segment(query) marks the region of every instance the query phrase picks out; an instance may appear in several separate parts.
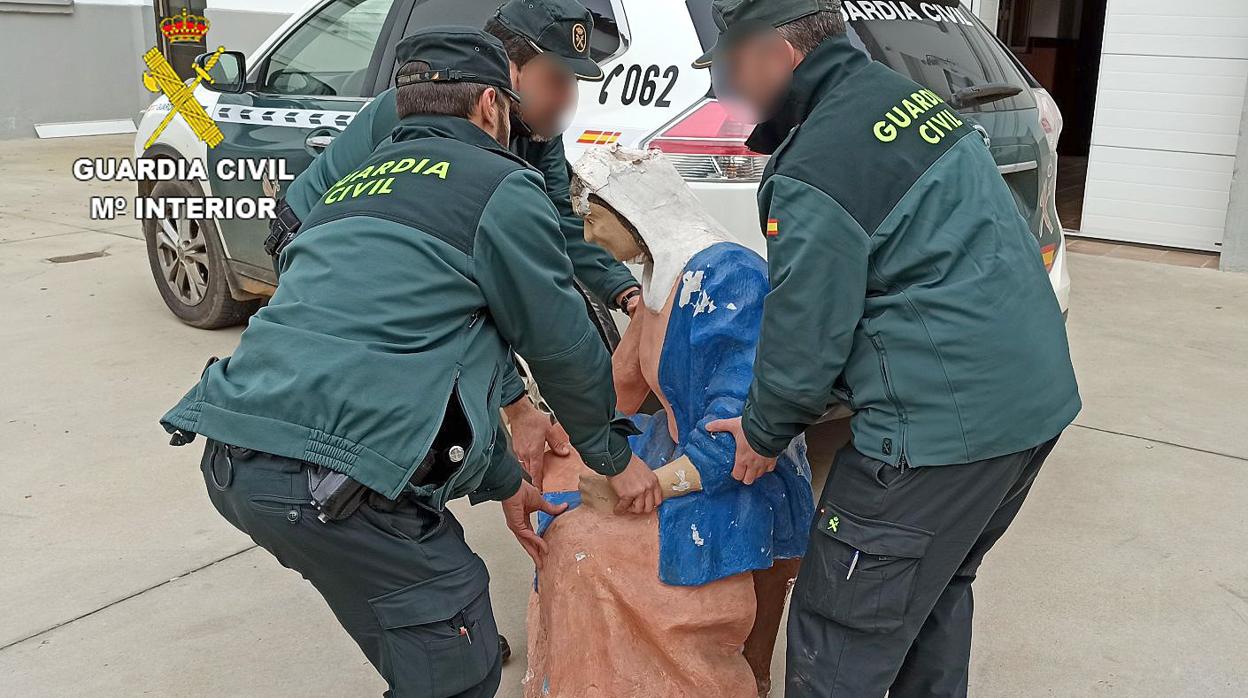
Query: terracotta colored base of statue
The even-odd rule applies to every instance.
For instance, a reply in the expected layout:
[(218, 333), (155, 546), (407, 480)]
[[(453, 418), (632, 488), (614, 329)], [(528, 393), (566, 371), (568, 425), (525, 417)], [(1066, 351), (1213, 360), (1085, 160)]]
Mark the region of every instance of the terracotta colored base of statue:
[[(708, 693), (689, 692), (690, 685), (715, 688), (714, 696), (768, 696), (771, 686), (771, 665), (785, 605), (802, 559), (778, 559), (771, 569), (740, 574), (699, 587), (677, 587), (658, 582), (658, 516), (617, 516), (611, 508), (590, 505), (587, 482), (600, 478), (574, 456), (561, 458), (548, 454), (543, 489), (551, 493), (582, 491), (583, 505), (551, 522), (543, 535), (550, 545), (546, 576), (538, 576), (538, 589), (528, 601), (528, 671), (523, 682), (525, 698), (552, 696), (712, 696)], [(670, 667), (670, 652), (680, 652), (684, 672), (673, 676), (646, 674), (646, 682), (633, 684), (642, 667)], [(603, 638), (594, 633), (574, 632), (550, 639), (545, 628), (610, 628)], [(605, 652), (612, 658), (609, 671), (577, 658)], [(613, 691), (593, 693), (601, 686)], [(638, 628), (638, 619), (644, 619), (645, 629)], [(710, 672), (716, 679), (699, 678)]]
[[(753, 574), (744, 573), (696, 587), (665, 585), (658, 577), (658, 515), (620, 516), (583, 506), (555, 519), (543, 535), (551, 547), (528, 611), (528, 668), (524, 689), (528, 698), (756, 698), (755, 677), (742, 651), (754, 625), (756, 605)], [(580, 472), (589, 472), (576, 459), (547, 459), (547, 489), (575, 489)]]
[[(642, 517), (615, 513), (616, 496), (608, 480), (589, 471), (578, 458), (547, 458), (541, 485), (547, 499), (575, 506), (553, 520), (538, 517), (549, 551), (529, 608), (529, 668), (525, 681), (526, 698), (753, 698), (768, 691), (771, 659), (789, 585), (804, 552), (813, 508), (804, 439), (793, 440), (772, 471), (747, 487), (733, 477), (735, 442), (728, 436), (707, 431), (708, 422), (741, 415), (749, 388), (764, 300), (770, 288), (765, 263), (756, 253), (727, 240), (670, 163), (654, 152), (594, 149), (575, 166), (574, 200), (586, 219), (586, 238), (605, 246), (619, 260), (642, 258), (644, 299), (612, 357), (618, 412), (631, 417), (640, 432), (629, 440), (635, 454), (656, 471), (664, 500), (657, 513)], [(639, 410), (651, 393), (663, 407), (652, 415)]]

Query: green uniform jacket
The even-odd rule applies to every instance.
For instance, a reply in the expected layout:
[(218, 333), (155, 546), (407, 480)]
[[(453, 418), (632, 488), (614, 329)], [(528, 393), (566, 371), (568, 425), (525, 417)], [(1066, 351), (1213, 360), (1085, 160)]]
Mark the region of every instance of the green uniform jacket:
[[(625, 266), (614, 259), (602, 248), (585, 240), (582, 219), (573, 212), (570, 194), (570, 174), (562, 139), (557, 137), (545, 142), (530, 136), (513, 134), (511, 151), (542, 173), (544, 189), (556, 208), (567, 254), (572, 262), (576, 278), (603, 303), (613, 307), (615, 299), (626, 290), (639, 284)], [(328, 188), (367, 159), (378, 145), (389, 137), (397, 122), (395, 99), (396, 89), (385, 91), (363, 109), (325, 151), (289, 187), (284, 197), (301, 221)]]
[[(574, 269), (574, 275), (604, 304), (611, 306), (620, 293), (639, 284), (626, 267), (615, 260), (603, 248), (584, 240), (583, 220), (573, 212), (570, 196), (570, 176), (562, 139), (539, 141), (527, 136), (512, 138), (511, 151), (542, 174), (544, 189), (556, 208), (565, 249)], [(397, 124), (396, 89), (392, 88), (381, 94), (361, 110), (348, 126), (310, 166), (292, 182), (284, 197), (300, 220), (304, 220), (313, 207), (332, 185), (364, 163), (378, 146), (389, 138)], [(509, 405), (524, 395), (524, 384), (515, 370), (511, 368), (503, 377), (503, 405)]]
[(505, 498), (517, 492), (522, 476), (499, 420), (500, 378), (511, 363), (511, 348), (524, 354), (577, 449), (592, 469), (610, 475), (622, 471), (632, 457), (627, 440), (632, 424), (615, 414), (610, 358), (572, 285), (572, 269), (564, 253), (556, 211), (543, 191), (541, 176), (465, 119), (416, 115), (402, 122), (390, 141), (329, 189), (305, 216), (302, 233), (280, 256), (282, 280), (272, 301), (251, 319), (234, 356), (213, 365), (197, 385), (162, 419), (167, 430), (180, 429), (239, 446), (328, 466), (392, 498), (399, 495), (430, 448), (452, 396), (458, 399), (473, 433), (465, 462), (449, 481), (436, 489), (417, 488), (417, 494), (436, 507), (468, 493), (476, 500)]
[(836, 396), (853, 408), (853, 445), (862, 453), (885, 462), (921, 466), (967, 463), (1025, 450), (1054, 437), (1073, 421), (1081, 407), (1062, 316), (1044, 267), (1036, 238), (1030, 233), (981, 136), (936, 95), (869, 58), (842, 36), (827, 40), (800, 64), (781, 115), (757, 129), (750, 146), (773, 155), (759, 192), (761, 224), (767, 235), (772, 292), (767, 296), (753, 383), (743, 417), (748, 442), (760, 453), (775, 456), (828, 409)]

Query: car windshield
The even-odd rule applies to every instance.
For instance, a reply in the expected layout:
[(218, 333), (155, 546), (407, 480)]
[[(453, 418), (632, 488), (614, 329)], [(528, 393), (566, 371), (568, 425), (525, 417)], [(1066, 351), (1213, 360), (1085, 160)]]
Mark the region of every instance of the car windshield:
[[(953, 104), (956, 96), (973, 102), (977, 93), (980, 101), (961, 104), (960, 111), (969, 112), (1031, 108), (1034, 104), (1027, 82), (1005, 50), (969, 10), (952, 0), (927, 1), (909, 0), (843, 0), (842, 10), (851, 42), (882, 63), (936, 92)], [(717, 39), (718, 30), (711, 16), (711, 0), (687, 0), (687, 5), (704, 50)]]

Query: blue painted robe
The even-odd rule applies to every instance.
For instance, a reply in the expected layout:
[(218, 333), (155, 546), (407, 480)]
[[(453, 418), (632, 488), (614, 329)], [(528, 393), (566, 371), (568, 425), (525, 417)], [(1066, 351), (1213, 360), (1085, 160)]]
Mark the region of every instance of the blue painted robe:
[[(765, 261), (754, 252), (736, 243), (717, 243), (692, 257), (680, 280), (661, 355), (658, 378), (662, 392), (671, 406), (681, 441), (671, 439), (666, 412), (632, 418), (643, 433), (631, 438), (634, 452), (653, 469), (687, 454), (701, 475), (703, 491), (665, 501), (660, 508), (660, 578), (664, 583), (684, 586), (701, 585), (743, 572), (769, 568), (775, 559), (803, 557), (814, 507), (804, 438), (798, 437), (780, 458), (776, 470), (747, 487), (732, 478), (736, 443), (730, 434), (711, 434), (704, 429), (709, 421), (740, 416), (750, 386), (764, 299), (770, 288)], [(575, 503), (578, 498), (558, 493), (547, 498)], [(543, 516), (538, 529), (543, 532), (549, 521)]]

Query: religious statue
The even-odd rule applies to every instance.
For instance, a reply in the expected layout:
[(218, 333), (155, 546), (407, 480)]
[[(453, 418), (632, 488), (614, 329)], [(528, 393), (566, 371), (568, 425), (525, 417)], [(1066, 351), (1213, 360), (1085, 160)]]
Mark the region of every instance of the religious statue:
[[(768, 278), (763, 258), (730, 240), (662, 154), (611, 147), (591, 149), (574, 167), (574, 207), (586, 219), (585, 236), (621, 260), (643, 264), (644, 306), (636, 312), (613, 359), (619, 411), (632, 417), (641, 434), (632, 437), (633, 450), (659, 475), (665, 501), (650, 515), (615, 514), (612, 487), (573, 456), (547, 458), (541, 486), (549, 500), (570, 503), (570, 510), (552, 520), (544, 516), (538, 526), (551, 550), (538, 576), (529, 609), (529, 668), (525, 678), (526, 698), (754, 698), (769, 692), (771, 658), (788, 590), (806, 546), (813, 506), (804, 440), (798, 437), (780, 459), (776, 470), (747, 487), (732, 477), (735, 447), (731, 435), (707, 432), (708, 422), (740, 415), (750, 383)], [(638, 412), (652, 393), (662, 408), (652, 415)]]

